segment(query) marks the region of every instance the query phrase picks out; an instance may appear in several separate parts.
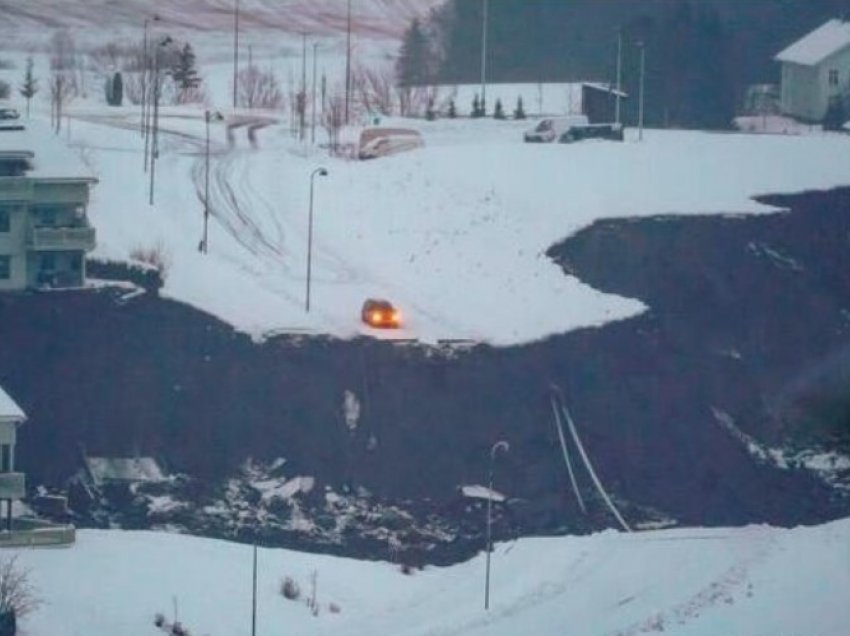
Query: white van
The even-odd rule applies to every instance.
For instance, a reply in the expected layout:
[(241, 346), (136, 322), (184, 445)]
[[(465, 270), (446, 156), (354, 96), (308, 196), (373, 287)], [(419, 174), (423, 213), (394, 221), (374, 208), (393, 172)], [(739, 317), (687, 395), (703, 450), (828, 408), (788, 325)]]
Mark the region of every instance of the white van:
[(590, 123), (586, 115), (571, 115), (565, 116), (542, 119), (535, 127), (524, 134), (524, 142), (541, 142), (545, 143), (555, 141), (559, 139), (561, 135), (574, 126), (586, 126)]

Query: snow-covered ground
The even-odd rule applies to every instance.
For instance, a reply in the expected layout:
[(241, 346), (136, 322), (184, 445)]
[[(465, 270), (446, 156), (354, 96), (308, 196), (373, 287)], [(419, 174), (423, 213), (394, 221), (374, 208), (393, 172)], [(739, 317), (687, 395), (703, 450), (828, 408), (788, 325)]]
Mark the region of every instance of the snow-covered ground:
[[(161, 155), (155, 171), (155, 205), (148, 205), (150, 176), (144, 169), (139, 106), (105, 107), (97, 80), (89, 78), (89, 96), (70, 103), (71, 126), (62, 135), (81, 152), (101, 182), (94, 190), (89, 214), (98, 231), (96, 257), (126, 260), (134, 250), (158, 248), (169, 264), (164, 294), (213, 314), (255, 337), (281, 332), (322, 333), (344, 338), (360, 335), (424, 340), (461, 339), (508, 345), (631, 316), (645, 308), (639, 301), (601, 293), (562, 272), (544, 253), (549, 247), (599, 218), (668, 214), (757, 213), (771, 210), (752, 201), (753, 195), (846, 185), (850, 179), (850, 137), (826, 134), (775, 136), (648, 130), (641, 143), (630, 129), (625, 143), (595, 141), (573, 144), (522, 144), (522, 133), (534, 121), (454, 120), (395, 120), (382, 123), (419, 129), (425, 139), (425, 148), (366, 163), (330, 157), (321, 146), (327, 138), (321, 126), (302, 143), (292, 134), (290, 113), (235, 111), (230, 107), (232, 67), (226, 60), (230, 44), (217, 33), (193, 33), (192, 37), (209, 100), (205, 105), (161, 108)], [(275, 37), (273, 47), (260, 31), (251, 35), (260, 68), (279, 69), (279, 78), (300, 78), (300, 36)], [(360, 305), (369, 297), (388, 298), (403, 313), (403, 330), (377, 333), (360, 323)], [(224, 121), (211, 124), (210, 206), (212, 213), (208, 256), (198, 252), (203, 214), (205, 107), (222, 112)], [(331, 92), (340, 88), (341, 49), (324, 35), (320, 71), (327, 71)], [(311, 306), (306, 312), (310, 186), (314, 185)], [(361, 38), (357, 44), (376, 64), (395, 45)], [(18, 85), (28, 50), (3, 54), (17, 65), (0, 76)], [(34, 120), (44, 120), (49, 113), (43, 90), (34, 103)], [(36, 54), (37, 75), (47, 76), (45, 58)], [(249, 140), (250, 120), (260, 123), (254, 145)], [(319, 166), (327, 168), (329, 175), (310, 177)]]
[[(257, 634), (332, 634), (336, 636), (485, 634), (496, 636), (576, 634), (621, 636), (660, 633), (679, 636), (845, 636), (850, 618), (846, 595), (850, 580), (850, 519), (818, 527), (785, 530), (759, 526), (731, 529), (684, 529), (625, 534), (610, 531), (588, 537), (526, 539), (497, 545), (492, 556), (490, 611), (483, 610), (485, 566), (483, 553), (471, 561), (446, 568), (430, 567), (405, 576), (397, 565), (261, 548), (258, 553)], [(173, 621), (174, 612), (194, 636), (226, 636), (250, 633), (252, 564), (251, 547), (212, 540), (150, 532), (82, 531), (71, 548), (17, 551), (19, 565), (30, 570), (30, 579), (46, 604), (23, 623), (28, 636), (151, 635), (154, 615), (160, 612)], [(302, 599), (291, 602), (279, 593), (285, 576), (300, 584)], [(311, 596), (313, 571), (316, 575), (317, 616), (304, 603)]]

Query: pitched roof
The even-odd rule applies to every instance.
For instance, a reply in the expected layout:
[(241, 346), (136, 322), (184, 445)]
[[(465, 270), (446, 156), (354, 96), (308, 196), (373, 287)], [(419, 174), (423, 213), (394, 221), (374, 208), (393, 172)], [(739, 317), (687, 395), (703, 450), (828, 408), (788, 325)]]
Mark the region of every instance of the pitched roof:
[(835, 53), (850, 45), (850, 23), (836, 19), (832, 19), (791, 45), (776, 55), (775, 60), (782, 62), (787, 62), (810, 66), (816, 65)]
[(21, 409), (4, 390), (0, 386), (0, 421), (4, 421), (21, 422), (27, 418)]

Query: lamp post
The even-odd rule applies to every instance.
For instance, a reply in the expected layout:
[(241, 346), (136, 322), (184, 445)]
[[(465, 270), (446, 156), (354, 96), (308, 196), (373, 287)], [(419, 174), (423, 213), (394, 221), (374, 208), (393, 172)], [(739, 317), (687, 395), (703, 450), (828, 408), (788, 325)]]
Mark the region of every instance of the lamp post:
[(200, 249), (204, 254), (208, 254), (208, 222), (210, 213), (209, 208), (209, 181), (210, 159), (210, 120), (220, 121), (224, 119), (220, 112), (211, 113), (209, 110), (205, 110), (205, 117), (206, 140), (205, 147), (205, 179), (204, 202), (204, 212), (203, 235), (200, 245)]
[(318, 42), (313, 42), (313, 57), (312, 80), (311, 116), (311, 144), (315, 144), (316, 114), (316, 101), (317, 79), (317, 54)]
[(237, 105), (238, 73), (238, 58), (239, 36), (239, 0), (235, 0), (234, 11), (234, 40), (233, 63), (233, 108), (236, 109)]
[(149, 204), (154, 205), (155, 169), (155, 164), (158, 157), (158, 130), (160, 87), (159, 69), (160, 49), (169, 45), (172, 41), (171, 36), (166, 36), (158, 42), (158, 45), (154, 49), (154, 68), (152, 92), (153, 106), (153, 121), (151, 134), (150, 151), (150, 173)]
[(617, 51), (616, 74), (616, 91), (617, 91), (615, 99), (615, 121), (618, 126), (621, 122), (621, 100), (622, 60), (622, 28), (617, 28)]
[(345, 124), (349, 125), (349, 107), (351, 87), (351, 0), (347, 0), (347, 21), (346, 60), (345, 97), (344, 118)]
[(305, 310), (309, 314), (310, 308), (311, 272), (312, 246), (313, 222), (314, 181), (315, 175), (323, 176), (327, 176), (328, 172), (325, 168), (321, 167), (316, 169), (311, 173), (310, 180), (309, 215), (308, 216), (308, 240), (307, 263), (306, 292)]
[[(146, 85), (147, 64), (148, 54), (148, 38), (149, 18), (145, 18), (143, 29), (143, 67), (141, 77), (141, 107), (140, 130), (141, 135), (144, 136), (146, 131), (145, 126)], [(145, 159), (145, 169), (147, 165), (147, 161)]]
[(510, 449), (508, 442), (502, 440), (497, 442), (491, 447), (489, 469), (489, 481), (487, 501), (486, 534), (486, 564), (485, 587), (485, 610), (489, 610), (489, 594), (490, 572), (490, 566), (492, 547), (492, 534), (491, 530), (492, 518), (492, 498), (494, 483), (494, 466), (496, 454), (500, 450), (506, 452)]
[(486, 115), (486, 68), (487, 46), (487, 33), (488, 7), (489, 3), (488, 0), (482, 0), (483, 4), (482, 27), (481, 69), (481, 90), (482, 94), (481, 109), (484, 115)]
[(640, 51), (640, 73), (639, 96), (639, 131), (638, 140), (643, 141), (644, 115), (644, 104), (645, 82), (645, 45), (642, 41), (637, 43), (637, 45)]

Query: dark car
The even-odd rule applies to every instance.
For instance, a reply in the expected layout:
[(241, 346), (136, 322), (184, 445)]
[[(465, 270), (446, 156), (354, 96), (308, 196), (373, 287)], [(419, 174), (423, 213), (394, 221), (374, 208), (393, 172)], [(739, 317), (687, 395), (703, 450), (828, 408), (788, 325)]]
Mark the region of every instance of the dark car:
[(361, 315), (363, 322), (372, 327), (377, 328), (385, 328), (390, 329), (399, 328), (401, 324), (401, 317), (399, 312), (389, 301), (381, 299), (367, 299), (364, 303), (362, 308)]
[(13, 108), (4, 107), (0, 107), (0, 120), (18, 119), (20, 116), (19, 112)]
[(572, 126), (560, 136), (559, 143), (570, 143), (590, 139), (603, 139), (619, 141), (624, 141), (623, 125), (619, 124), (590, 124), (582, 126)]

